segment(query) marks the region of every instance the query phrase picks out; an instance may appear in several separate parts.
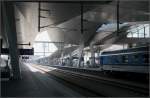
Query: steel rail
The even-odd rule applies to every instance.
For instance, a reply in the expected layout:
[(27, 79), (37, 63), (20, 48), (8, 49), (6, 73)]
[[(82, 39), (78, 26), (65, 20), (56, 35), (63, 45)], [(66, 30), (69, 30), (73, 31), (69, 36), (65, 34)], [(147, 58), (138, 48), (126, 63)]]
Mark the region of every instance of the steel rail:
[[(93, 75), (83, 74), (77, 72), (73, 72), (60, 69), (56, 69), (55, 72), (57, 73), (46, 72), (46, 73), (50, 74), (54, 74), (53, 75), (62, 79), (59, 75), (63, 74), (63, 76), (67, 76), (68, 77), (69, 76), (73, 78), (87, 79), (85, 80), (88, 81), (88, 80), (97, 82), (107, 85), (105, 84), (121, 88), (130, 90), (136, 92), (137, 92), (144, 95), (148, 95), (148, 89), (146, 88), (133, 85), (122, 83), (118, 81), (107, 80), (103, 78), (98, 77)], [(45, 70), (43, 68), (45, 67), (39, 66), (41, 67), (37, 66), (39, 67), (36, 66), (36, 68), (45, 72)], [(73, 82), (69, 80), (68, 79), (68, 78), (64, 79), (62, 80), (64, 80), (68, 82)], [(93, 92), (95, 91), (89, 90)], [(97, 93), (99, 92), (94, 92)], [(87, 87), (86, 89), (88, 89)], [(105, 96), (104, 94), (103, 96)]]

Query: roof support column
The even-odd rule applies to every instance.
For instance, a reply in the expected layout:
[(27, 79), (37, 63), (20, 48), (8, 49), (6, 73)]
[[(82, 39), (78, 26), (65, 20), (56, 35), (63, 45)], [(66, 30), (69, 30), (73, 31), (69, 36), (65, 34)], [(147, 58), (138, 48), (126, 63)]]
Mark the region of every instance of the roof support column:
[(4, 16), (2, 16), (4, 23), (4, 30), (8, 38), (9, 48), (11, 60), (11, 63), (13, 75), (13, 79), (16, 79), (17, 80), (21, 78), (20, 71), (19, 62), (19, 58), (17, 46), (17, 35), (16, 31), (15, 16), (14, 6), (13, 2), (3, 2), (2, 7), (2, 15)]
[(83, 25), (84, 27), (83, 20), (83, 11), (84, 13), (83, 9), (84, 11), (83, 2), (80, 2), (81, 8), (81, 39), (79, 49), (79, 59), (78, 66), (80, 69), (81, 65), (84, 66), (84, 62), (83, 64), (84, 61), (83, 56), (84, 42), (84, 30), (82, 29), (84, 29)]
[(81, 68), (79, 67), (84, 66), (83, 63), (84, 65), (83, 61), (84, 62), (83, 58), (83, 54), (84, 44), (81, 44), (79, 48), (79, 58), (78, 67)]
[(94, 48), (94, 44), (90, 44), (91, 57), (91, 66), (94, 67), (95, 65), (95, 53)]
[(120, 19), (119, 16), (120, 18), (119, 13), (119, 0), (117, 0), (117, 35), (119, 35), (119, 31), (120, 33), (119, 28)]
[(64, 65), (64, 43), (61, 43), (61, 50), (60, 48), (61, 52), (61, 65), (65, 66)]
[(70, 52), (69, 57), (69, 66), (73, 66), (72, 61), (73, 59)]

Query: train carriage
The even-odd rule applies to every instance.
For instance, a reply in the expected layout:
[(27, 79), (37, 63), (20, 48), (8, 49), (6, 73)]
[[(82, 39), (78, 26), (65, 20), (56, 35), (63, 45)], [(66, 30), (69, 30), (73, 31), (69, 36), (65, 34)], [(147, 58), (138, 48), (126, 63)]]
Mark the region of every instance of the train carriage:
[(143, 47), (141, 47), (128, 49), (112, 51), (102, 52), (100, 58), (100, 64), (102, 65), (102, 69), (104, 70), (111, 71), (120, 71), (129, 72), (144, 73), (148, 73), (149, 71), (149, 47), (147, 46)]

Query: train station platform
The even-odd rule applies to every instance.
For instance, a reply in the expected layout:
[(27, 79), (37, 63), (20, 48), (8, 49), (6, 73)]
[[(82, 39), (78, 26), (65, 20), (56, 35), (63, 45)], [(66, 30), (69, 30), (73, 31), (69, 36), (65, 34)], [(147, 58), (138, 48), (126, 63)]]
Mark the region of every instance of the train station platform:
[(54, 77), (44, 73), (36, 69), (29, 65), (23, 64), (21, 65), (21, 69), (22, 79), (20, 80), (16, 80), (2, 81), (1, 84), (1, 93), (2, 97), (35, 97), (70, 97), (74, 96), (79, 97), (84, 97), (80, 93), (73, 89), (74, 87), (70, 86), (66, 86), (58, 80), (54, 79)]

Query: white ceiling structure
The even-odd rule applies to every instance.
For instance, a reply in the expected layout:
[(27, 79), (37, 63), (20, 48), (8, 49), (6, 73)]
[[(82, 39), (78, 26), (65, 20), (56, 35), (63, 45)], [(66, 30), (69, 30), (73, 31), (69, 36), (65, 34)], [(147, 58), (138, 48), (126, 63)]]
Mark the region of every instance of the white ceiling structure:
[[(50, 11), (41, 11), (40, 15), (48, 18), (41, 18), (40, 21), (40, 27), (44, 26), (51, 25), (50, 26), (43, 28), (41, 28), (41, 32), (46, 30), (48, 33), (51, 40), (51, 41), (60, 42), (64, 42), (68, 44), (79, 44), (82, 38), (84, 42), (84, 43), (88, 44), (92, 42), (97, 43), (117, 30), (116, 26), (113, 29), (112, 27), (113, 31), (103, 31), (95, 32), (106, 24), (108, 25), (116, 22), (117, 17), (116, 16), (116, 2), (117, 1), (113, 0), (111, 1), (91, 2), (87, 2), (83, 5), (84, 10), (83, 17), (84, 21), (83, 22), (83, 29), (84, 31), (83, 38), (81, 37), (81, 6), (80, 2), (70, 3), (58, 3), (60, 2), (55, 3), (51, 2), (41, 2), (41, 9), (45, 9)], [(40, 32), (38, 32), (38, 28), (39, 10), (39, 3), (37, 2), (16, 2), (15, 5), (16, 24), (18, 43), (29, 43), (29, 41), (32, 45), (36, 37)], [(126, 26), (130, 26), (134, 23), (143, 22), (149, 22), (150, 13), (149, 10), (149, 0), (145, 0), (147, 1), (120, 1), (119, 10), (119, 18), (121, 23), (127, 23)], [(103, 44), (105, 43), (101, 43), (99, 44)]]

